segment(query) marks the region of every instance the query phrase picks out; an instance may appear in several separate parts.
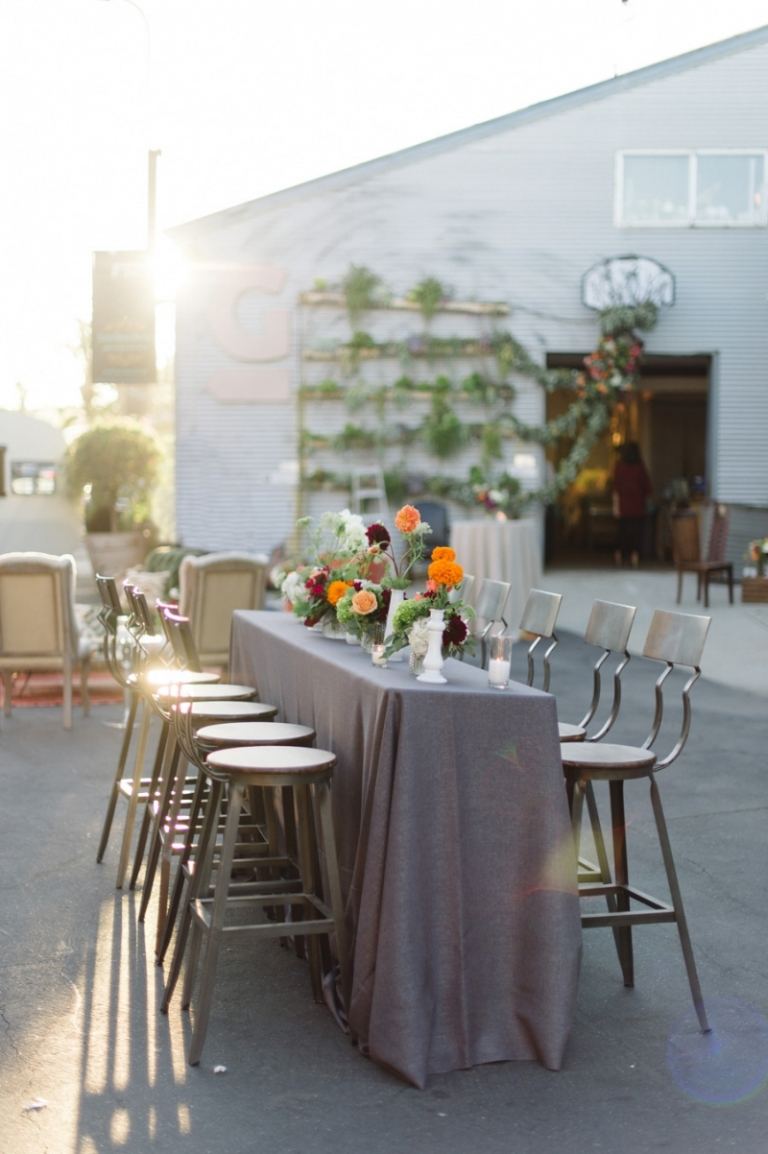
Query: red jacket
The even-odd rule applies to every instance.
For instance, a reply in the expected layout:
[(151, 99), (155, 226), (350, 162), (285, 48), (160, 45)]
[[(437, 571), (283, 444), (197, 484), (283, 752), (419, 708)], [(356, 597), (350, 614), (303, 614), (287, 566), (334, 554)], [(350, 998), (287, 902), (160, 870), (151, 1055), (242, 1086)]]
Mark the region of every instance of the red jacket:
[(652, 485), (646, 469), (642, 462), (633, 463), (620, 462), (616, 464), (613, 480), (613, 490), (618, 495), (619, 517), (640, 517), (645, 516), (647, 499), (652, 492)]

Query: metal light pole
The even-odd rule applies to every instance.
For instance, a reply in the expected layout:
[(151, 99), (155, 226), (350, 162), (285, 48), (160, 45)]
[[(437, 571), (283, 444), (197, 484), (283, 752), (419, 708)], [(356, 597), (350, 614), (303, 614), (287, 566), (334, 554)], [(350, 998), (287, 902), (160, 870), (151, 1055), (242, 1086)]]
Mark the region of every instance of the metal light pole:
[[(147, 275), (151, 269), (156, 249), (157, 231), (157, 161), (161, 154), (159, 149), (147, 148), (146, 186), (147, 190), (146, 239), (144, 265)], [(134, 381), (129, 382), (131, 387), (127, 390), (119, 389), (120, 402), (124, 412), (131, 415), (143, 414), (149, 402), (148, 386), (155, 387), (157, 379), (156, 355), (156, 317), (154, 307), (152, 313), (150, 344), (151, 368), (147, 375), (146, 383), (141, 385)], [(144, 131), (145, 140), (149, 141), (152, 101), (152, 44), (150, 23), (141, 5), (134, 0), (122, 0), (137, 12), (141, 20), (144, 32), (145, 52), (145, 98)]]
[[(156, 246), (157, 224), (157, 162), (162, 150), (149, 148), (147, 154), (147, 250), (150, 255), (154, 253)], [(145, 45), (147, 99), (148, 110), (151, 102), (152, 52), (151, 30), (148, 18), (142, 7), (134, 0), (120, 0), (135, 10), (140, 16), (144, 31)], [(147, 130), (149, 125), (149, 115), (147, 115)], [(103, 0), (108, 3), (112, 0)]]

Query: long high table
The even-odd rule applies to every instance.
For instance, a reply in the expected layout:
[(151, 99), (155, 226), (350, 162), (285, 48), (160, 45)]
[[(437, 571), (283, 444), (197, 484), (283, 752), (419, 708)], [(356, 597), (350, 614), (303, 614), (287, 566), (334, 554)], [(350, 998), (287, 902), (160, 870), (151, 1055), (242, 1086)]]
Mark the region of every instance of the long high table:
[(310, 631), (288, 613), (237, 611), (232, 622), (231, 677), (258, 687), (261, 698), (279, 706), (281, 719), (315, 727), (318, 747), (335, 751), (334, 814), (347, 914), (353, 943), (353, 984), (348, 1019), (361, 1050), (422, 1088), (430, 1075), (501, 1060), (537, 1059), (553, 1070), (561, 1066), (572, 1018), (581, 946), (575, 863), (559, 751), (554, 697), (515, 683), (506, 691), (488, 689), (484, 672), (451, 659), (446, 665), (447, 685), (429, 687), (409, 675), (407, 661), (379, 668), (359, 649)]

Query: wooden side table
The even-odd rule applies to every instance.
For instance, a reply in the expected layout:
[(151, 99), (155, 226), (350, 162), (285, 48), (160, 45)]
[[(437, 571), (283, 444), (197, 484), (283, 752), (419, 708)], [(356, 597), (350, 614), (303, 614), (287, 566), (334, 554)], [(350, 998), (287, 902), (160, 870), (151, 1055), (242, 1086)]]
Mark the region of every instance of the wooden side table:
[(742, 582), (742, 602), (749, 603), (768, 602), (768, 576), (743, 577)]

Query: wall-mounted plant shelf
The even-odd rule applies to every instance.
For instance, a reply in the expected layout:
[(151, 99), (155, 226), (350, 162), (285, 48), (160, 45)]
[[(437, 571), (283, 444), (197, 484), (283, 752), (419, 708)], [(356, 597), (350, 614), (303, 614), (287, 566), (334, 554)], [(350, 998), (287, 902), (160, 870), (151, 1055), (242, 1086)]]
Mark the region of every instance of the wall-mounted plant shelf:
[[(501, 302), (488, 302), (443, 300), (436, 311), (440, 313), (448, 313), (481, 316), (508, 316), (510, 311), (509, 306)], [(343, 293), (328, 291), (315, 290), (301, 293), (298, 300), (301, 304), (309, 306), (328, 306), (342, 309), (346, 307), (346, 299)], [(370, 306), (371, 310), (378, 309), (400, 311), (421, 312), (422, 308), (418, 302), (404, 298), (393, 297), (388, 300)]]
[(494, 355), (494, 348), (490, 341), (457, 338), (449, 339), (415, 339), (402, 342), (387, 342), (371, 345), (360, 345), (352, 343), (343, 343), (332, 349), (308, 349), (303, 352), (303, 360), (310, 362), (330, 362), (353, 359), (357, 361), (365, 361), (385, 359), (418, 358), (485, 357)]

